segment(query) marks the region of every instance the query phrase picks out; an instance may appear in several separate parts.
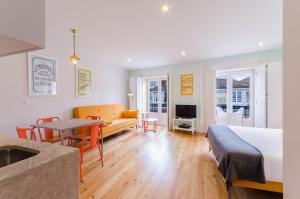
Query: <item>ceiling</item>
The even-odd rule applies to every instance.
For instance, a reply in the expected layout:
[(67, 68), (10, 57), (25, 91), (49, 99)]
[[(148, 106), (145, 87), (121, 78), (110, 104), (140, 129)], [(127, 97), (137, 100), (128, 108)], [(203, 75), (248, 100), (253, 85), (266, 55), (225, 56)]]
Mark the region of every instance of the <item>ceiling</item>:
[[(82, 58), (97, 57), (99, 62), (108, 66), (117, 66), (132, 69), (144, 68), (165, 65), (188, 63), (201, 60), (234, 55), (277, 48), (282, 48), (282, 0), (167, 0), (170, 7), (170, 13), (163, 13), (159, 10), (165, 0), (53, 0), (47, 1), (47, 45), (63, 45), (67, 48), (71, 48), (71, 35), (69, 28), (73, 27), (77, 29), (78, 55)], [(264, 42), (263, 48), (258, 46), (258, 42)], [(186, 56), (181, 55), (181, 51), (186, 51)], [(132, 61), (128, 62), (129, 57)]]

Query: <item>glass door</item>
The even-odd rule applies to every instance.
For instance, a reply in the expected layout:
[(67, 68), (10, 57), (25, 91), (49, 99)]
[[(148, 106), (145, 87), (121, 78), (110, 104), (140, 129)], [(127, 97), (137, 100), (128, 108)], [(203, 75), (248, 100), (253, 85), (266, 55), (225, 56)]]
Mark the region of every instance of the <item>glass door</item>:
[(250, 71), (242, 71), (244, 72), (239, 72), (231, 73), (230, 78), (232, 97), (230, 101), (230, 109), (232, 110), (233, 114), (234, 112), (243, 111), (243, 117), (246, 121), (253, 117), (252, 116), (252, 112), (251, 101), (250, 97), (251, 97), (250, 93), (252, 93), (251, 90), (252, 72)]
[(148, 87), (147, 91), (148, 95), (148, 101), (147, 105), (148, 107), (149, 117), (153, 118), (157, 118), (159, 121), (158, 123), (161, 125), (167, 125), (168, 117), (168, 96), (167, 79), (165, 78), (154, 78), (148, 80)]
[(216, 90), (215, 94), (216, 98), (216, 119), (217, 123), (222, 123), (230, 125), (247, 126), (254, 126), (254, 115), (253, 102), (254, 98), (253, 79), (253, 70), (241, 70), (239, 71), (221, 72), (217, 72), (216, 77)]
[(227, 81), (228, 75), (226, 74), (221, 73), (216, 75), (216, 90), (215, 94), (216, 98), (216, 103), (217, 111), (222, 111), (226, 113), (228, 108), (228, 89), (227, 84), (228, 86), (228, 79)]

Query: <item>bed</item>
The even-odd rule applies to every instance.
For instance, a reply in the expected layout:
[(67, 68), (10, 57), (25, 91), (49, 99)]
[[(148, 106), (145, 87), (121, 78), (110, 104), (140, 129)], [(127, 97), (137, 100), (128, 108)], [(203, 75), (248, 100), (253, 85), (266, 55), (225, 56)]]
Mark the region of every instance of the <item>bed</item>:
[[(244, 127), (220, 125), (211, 125), (208, 130), (207, 135), (211, 150), (215, 156), (218, 163), (218, 168), (225, 180), (230, 197), (230, 190), (231, 186), (243, 187), (257, 189), (282, 193), (283, 189), (282, 180), (283, 182), (282, 163), (282, 129), (270, 129), (262, 128)], [(250, 163), (246, 164), (243, 164), (244, 161)], [(233, 164), (235, 160), (237, 164)], [(229, 163), (232, 162), (233, 166)]]

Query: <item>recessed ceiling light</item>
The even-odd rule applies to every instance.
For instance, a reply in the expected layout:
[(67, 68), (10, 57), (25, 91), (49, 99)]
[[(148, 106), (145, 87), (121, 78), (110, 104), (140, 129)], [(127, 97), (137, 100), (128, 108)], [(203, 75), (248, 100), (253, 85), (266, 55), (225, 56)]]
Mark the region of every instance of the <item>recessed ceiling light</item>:
[(181, 54), (182, 56), (186, 56), (186, 52), (184, 51), (182, 51)]
[(258, 45), (259, 47), (263, 47), (264, 45), (263, 41), (262, 43), (261, 41)]
[(168, 4), (164, 4), (163, 6), (162, 4), (161, 11), (165, 13), (169, 12), (170, 8), (170, 6)]
[(132, 58), (128, 58), (127, 61), (130, 62), (132, 61)]

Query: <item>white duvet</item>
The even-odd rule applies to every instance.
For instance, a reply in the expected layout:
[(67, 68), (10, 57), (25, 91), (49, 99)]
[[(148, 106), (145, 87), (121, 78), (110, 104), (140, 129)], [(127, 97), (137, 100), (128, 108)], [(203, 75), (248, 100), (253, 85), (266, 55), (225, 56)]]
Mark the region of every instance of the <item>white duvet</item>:
[(247, 127), (229, 126), (229, 128), (233, 130), (236, 134), (249, 143), (255, 147), (260, 150), (264, 157), (264, 168), (265, 176), (267, 181), (279, 182), (283, 182), (283, 158), (282, 153), (283, 155), (282, 142), (283, 142), (282, 137), (282, 130), (280, 129), (255, 128), (251, 127)]

